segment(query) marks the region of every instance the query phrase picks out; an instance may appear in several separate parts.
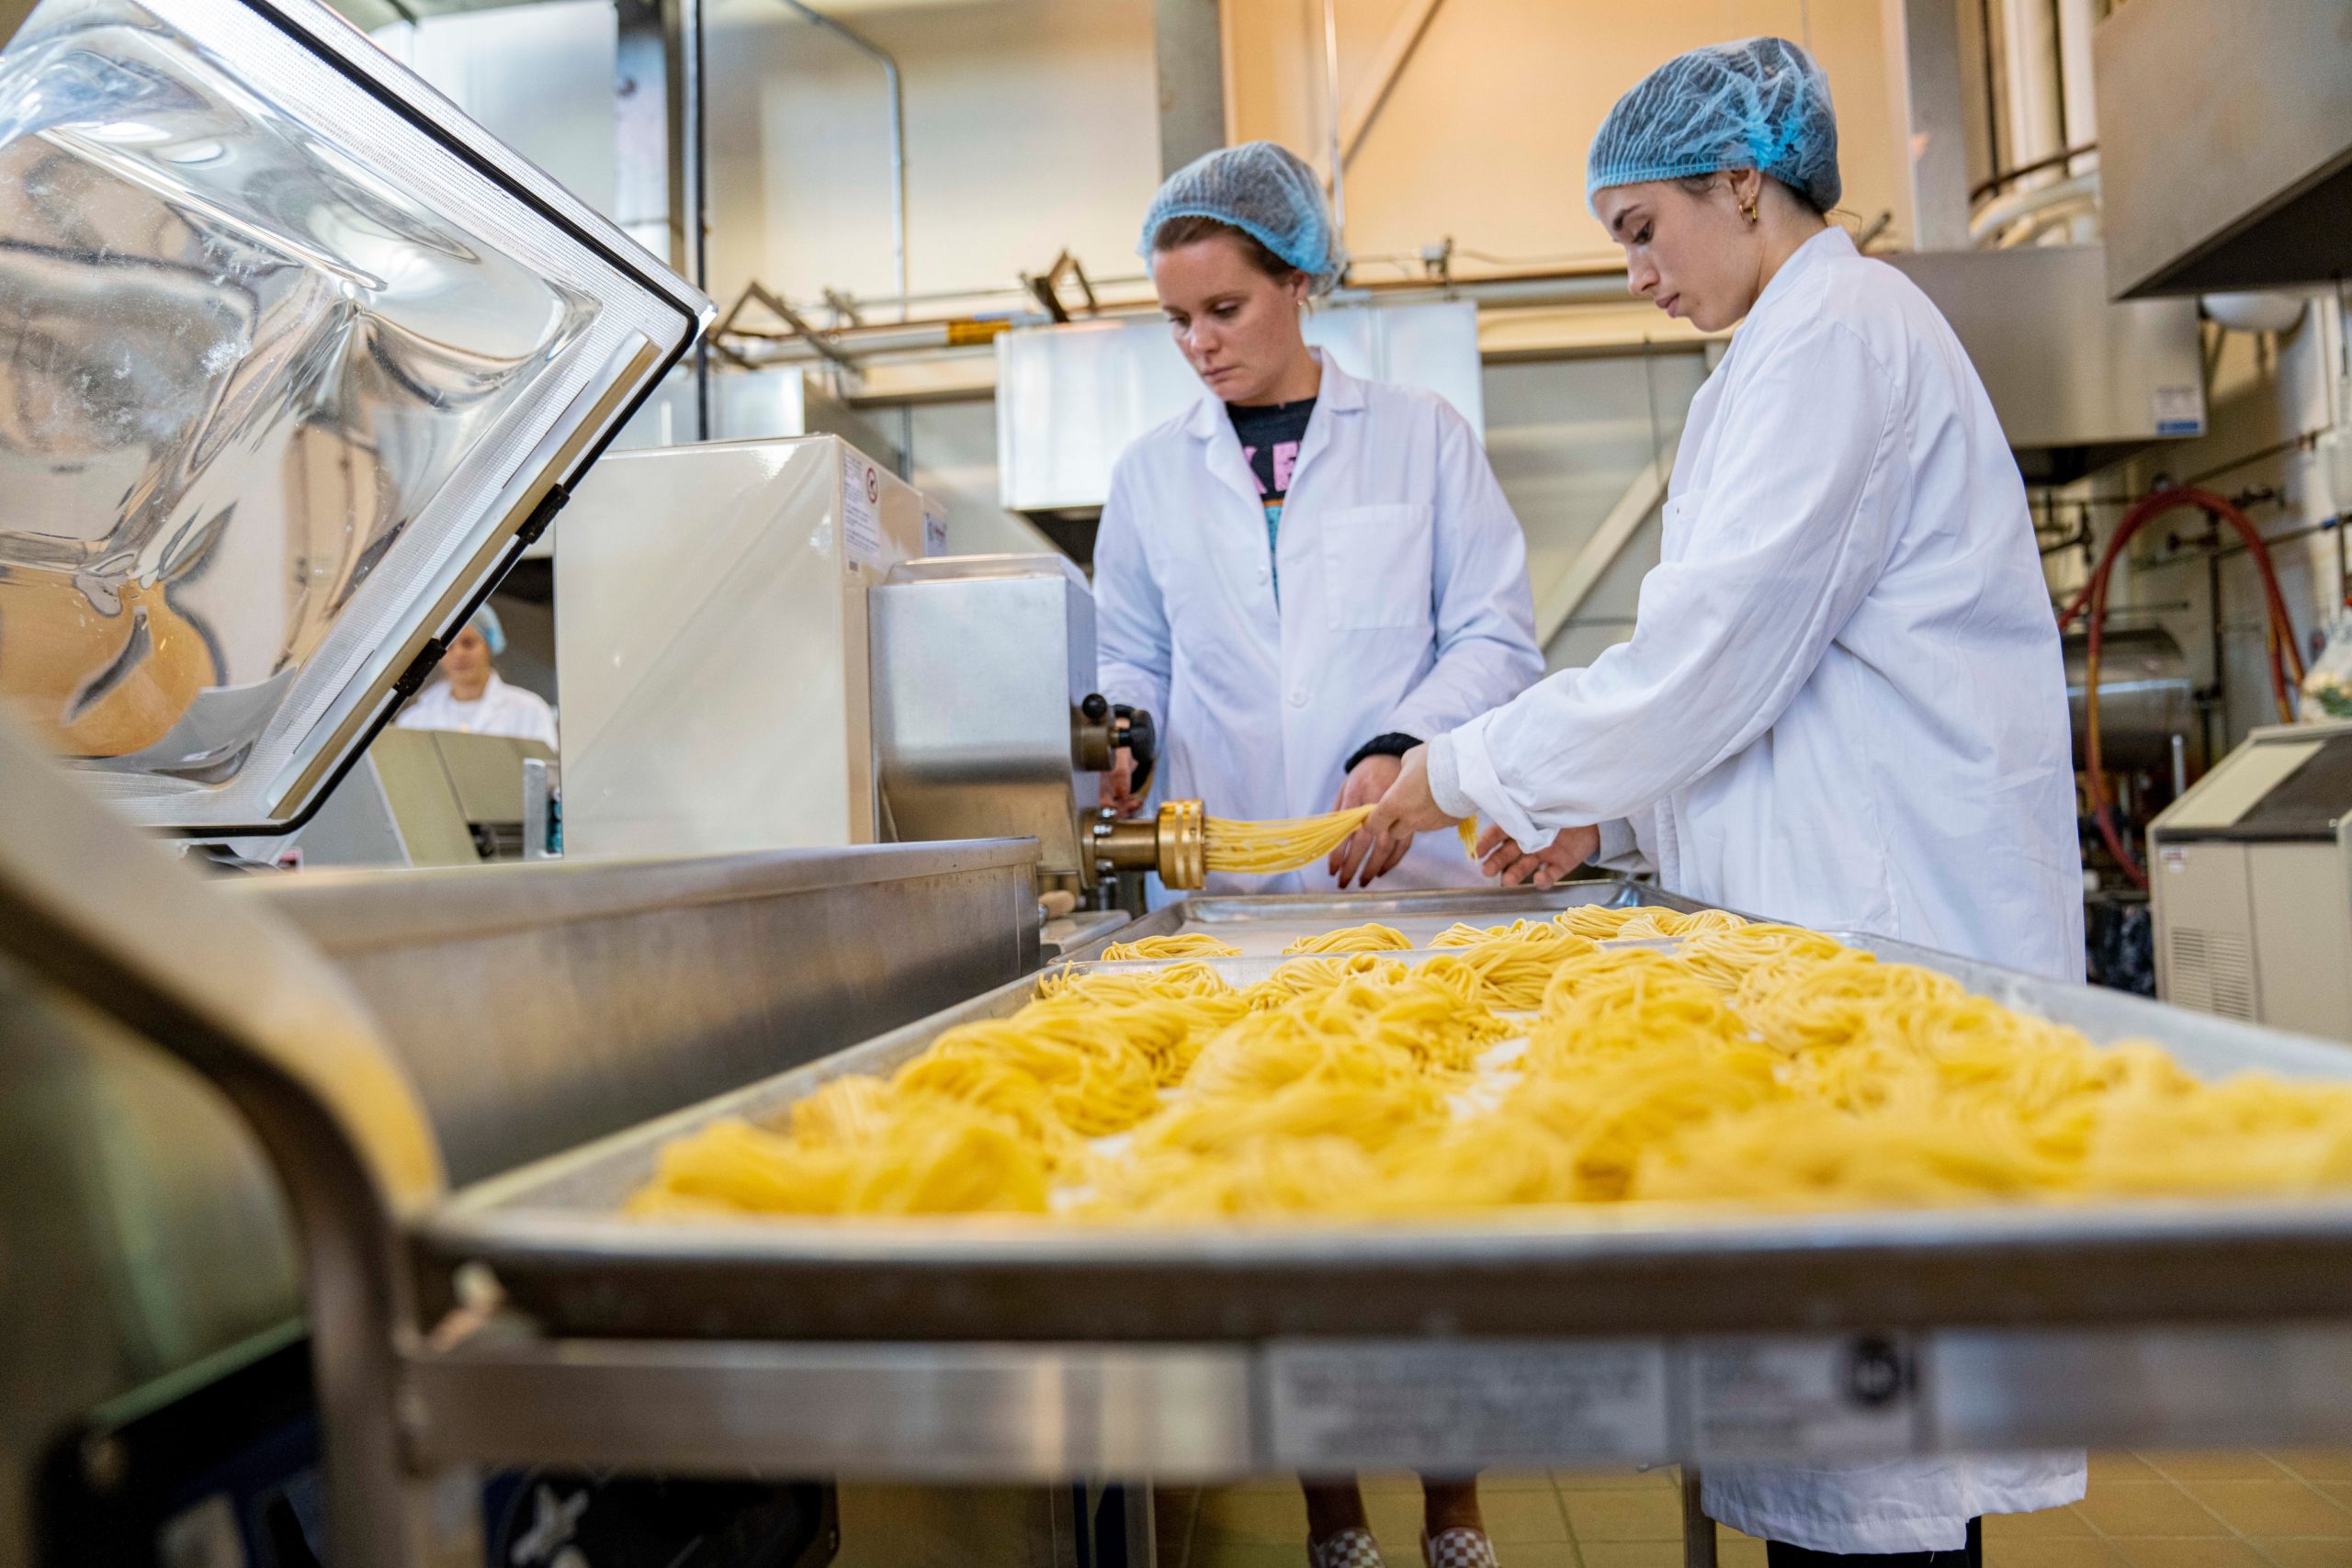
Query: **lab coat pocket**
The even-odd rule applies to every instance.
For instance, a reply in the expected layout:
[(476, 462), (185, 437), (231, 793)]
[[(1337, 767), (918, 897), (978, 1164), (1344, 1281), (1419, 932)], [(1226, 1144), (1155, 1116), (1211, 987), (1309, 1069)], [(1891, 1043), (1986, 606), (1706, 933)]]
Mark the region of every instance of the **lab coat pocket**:
[(1335, 512), (1319, 520), (1326, 579), (1326, 605), (1329, 626), (1339, 631), (1429, 626), (1432, 618), (1432, 507), (1427, 504), (1393, 504), (1351, 508)]

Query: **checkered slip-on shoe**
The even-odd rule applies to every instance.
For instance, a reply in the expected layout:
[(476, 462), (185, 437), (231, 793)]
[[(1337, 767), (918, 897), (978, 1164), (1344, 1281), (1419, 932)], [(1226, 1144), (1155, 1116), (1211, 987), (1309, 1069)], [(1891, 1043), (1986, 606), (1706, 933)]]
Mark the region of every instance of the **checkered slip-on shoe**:
[(1498, 1558), (1490, 1540), (1483, 1530), (1467, 1527), (1455, 1527), (1423, 1539), (1423, 1552), (1427, 1568), (1498, 1568)]
[(1351, 1527), (1325, 1540), (1309, 1542), (1308, 1552), (1311, 1568), (1385, 1568), (1374, 1537), (1365, 1529)]

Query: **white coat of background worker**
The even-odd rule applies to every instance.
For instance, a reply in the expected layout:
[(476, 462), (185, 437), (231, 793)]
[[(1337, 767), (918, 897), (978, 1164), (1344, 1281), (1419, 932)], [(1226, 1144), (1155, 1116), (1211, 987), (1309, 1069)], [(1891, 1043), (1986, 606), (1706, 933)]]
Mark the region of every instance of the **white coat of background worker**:
[[(1514, 695), (1541, 673), (1521, 532), (1471, 426), (1433, 392), (1357, 378), (1304, 343), (1301, 317), (1309, 298), (1330, 288), (1344, 265), (1317, 175), (1285, 149), (1256, 141), (1211, 153), (1170, 177), (1148, 209), (1140, 247), (1179, 345), (1207, 392), (1192, 409), (1136, 438), (1116, 464), (1094, 551), (1100, 682), (1104, 695), (1155, 715), (1162, 754), (1156, 783), (1166, 798), (1199, 797), (1214, 816), (1258, 819), (1301, 818), (1378, 800), (1408, 749)], [(1278, 893), (1387, 879), (1403, 886), (1459, 886), (1479, 878), (1456, 845), (1382, 844), (1359, 832), (1319, 867), (1276, 877), (1210, 878), (1211, 888)], [(1128, 811), (1139, 806), (1125, 757), (1103, 785), (1103, 803)]]
[(492, 660), (505, 651), (506, 638), (495, 611), (485, 604), (473, 614), (451, 642), (439, 666), (439, 678), (426, 686), (402, 709), (396, 721), (400, 728), (502, 736), (537, 740), (554, 750), (558, 743), (556, 717), (548, 704), (535, 693), (507, 683), (497, 674)]
[[(1627, 256), (1632, 288), (1708, 332), (1745, 322), (1691, 406), (1672, 473), (1659, 564), (1643, 581), (1633, 638), (1411, 753), (1371, 825), (1392, 837), (1483, 817), (1489, 869), (1516, 881), (1538, 866), (1554, 874), (1592, 854), (1608, 826), (1611, 854), (1637, 846), (1665, 887), (1703, 901), (1822, 928), (1861, 930), (2057, 978), (2080, 979), (2085, 963), (2071, 745), (2061, 649), (2018, 472), (1985, 392), (1951, 330), (1920, 290), (1824, 220), (1840, 194), (1828, 84), (1797, 45), (1760, 39), (1693, 51), (1656, 71), (1614, 106), (1589, 155), (1588, 197)], [(1715, 1518), (1771, 1541), (1775, 1566), (1856, 1553), (1887, 1564), (1974, 1562), (1980, 1514), (2051, 1508), (2083, 1496), (2086, 1469), (2080, 1454), (1706, 1470), (1705, 1507)]]

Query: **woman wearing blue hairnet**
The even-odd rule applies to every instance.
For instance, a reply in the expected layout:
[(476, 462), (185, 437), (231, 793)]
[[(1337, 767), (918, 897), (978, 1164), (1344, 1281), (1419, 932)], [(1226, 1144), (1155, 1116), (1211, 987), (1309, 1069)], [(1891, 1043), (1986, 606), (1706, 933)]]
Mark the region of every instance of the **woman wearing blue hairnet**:
[(492, 606), (481, 605), (451, 642), (440, 664), (440, 679), (426, 686), (401, 713), (396, 722), (401, 728), (503, 736), (537, 740), (554, 750), (558, 744), (555, 715), (548, 703), (535, 693), (507, 683), (497, 674), (492, 660), (505, 650), (506, 641), (502, 623)]
[[(1448, 403), (1426, 390), (1359, 379), (1303, 340), (1304, 306), (1336, 282), (1344, 265), (1317, 175), (1285, 149), (1256, 141), (1211, 153), (1170, 177), (1151, 205), (1141, 235), (1159, 299), (1205, 393), (1189, 411), (1135, 439), (1117, 462), (1094, 550), (1101, 682), (1105, 696), (1148, 708), (1159, 719), (1166, 795), (1200, 797), (1215, 816), (1291, 818), (1376, 801), (1411, 747), (1515, 694), (1541, 673), (1521, 533), (1471, 427)], [(1286, 892), (1373, 881), (1429, 887), (1477, 880), (1458, 849), (1383, 844), (1360, 832), (1317, 869), (1230, 884), (1249, 891)], [(1125, 763), (1105, 781), (1104, 804), (1130, 810), (1138, 805)]]
[[(1793, 43), (1763, 38), (1695, 51), (1666, 64), (1617, 102), (1589, 156), (1589, 201), (1626, 254), (1632, 289), (1708, 332), (1744, 323), (1689, 411), (1665, 506), (1661, 561), (1642, 582), (1634, 636), (1583, 669), (1562, 671), (1410, 755), (1371, 826), (1392, 838), (1482, 815), (1489, 867), (1514, 880), (1591, 856), (1647, 862), (1664, 886), (1705, 901), (1829, 929), (1870, 931), (2046, 976), (2079, 980), (2084, 956), (2070, 734), (2060, 647), (2018, 473), (1987, 397), (1958, 340), (1924, 294), (1824, 220), (1839, 197), (1835, 121), (1823, 73)], [(1891, 1563), (1975, 1562), (1980, 1514), (2054, 1507), (2084, 1495), (2079, 1454), (1705, 1471), (1706, 1511), (1772, 1545), (1777, 1566), (1853, 1553)]]
[[(1106, 697), (1150, 709), (1160, 721), (1165, 793), (1202, 798), (1213, 815), (1245, 818), (1296, 818), (1378, 800), (1410, 748), (1516, 694), (1541, 673), (1521, 530), (1467, 423), (1428, 391), (1357, 378), (1304, 342), (1301, 316), (1308, 299), (1332, 287), (1344, 266), (1317, 176), (1286, 150), (1258, 141), (1212, 153), (1170, 177), (1149, 209), (1141, 237), (1159, 299), (1205, 395), (1187, 412), (1136, 438), (1117, 461), (1094, 552), (1101, 686)], [(1360, 832), (1318, 868), (1277, 878), (1209, 879), (1253, 892), (1340, 886), (1385, 875), (1407, 886), (1456, 886), (1479, 876), (1457, 848), (1381, 843)], [(1381, 1562), (1354, 1480), (1307, 1483), (1311, 1562), (1318, 1568), (1376, 1568)], [(1425, 1483), (1426, 1553), (1451, 1568), (1492, 1564), (1473, 1481)], [(1125, 760), (1104, 784), (1103, 804), (1128, 810), (1139, 805)]]

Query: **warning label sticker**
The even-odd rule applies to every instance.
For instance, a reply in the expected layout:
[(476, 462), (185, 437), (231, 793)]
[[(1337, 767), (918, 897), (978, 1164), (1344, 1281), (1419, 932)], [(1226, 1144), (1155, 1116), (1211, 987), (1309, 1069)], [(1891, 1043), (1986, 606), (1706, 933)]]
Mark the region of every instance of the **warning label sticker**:
[(845, 549), (850, 558), (874, 569), (881, 567), (884, 546), (879, 507), (880, 481), (877, 468), (854, 450), (842, 449), (842, 536)]

